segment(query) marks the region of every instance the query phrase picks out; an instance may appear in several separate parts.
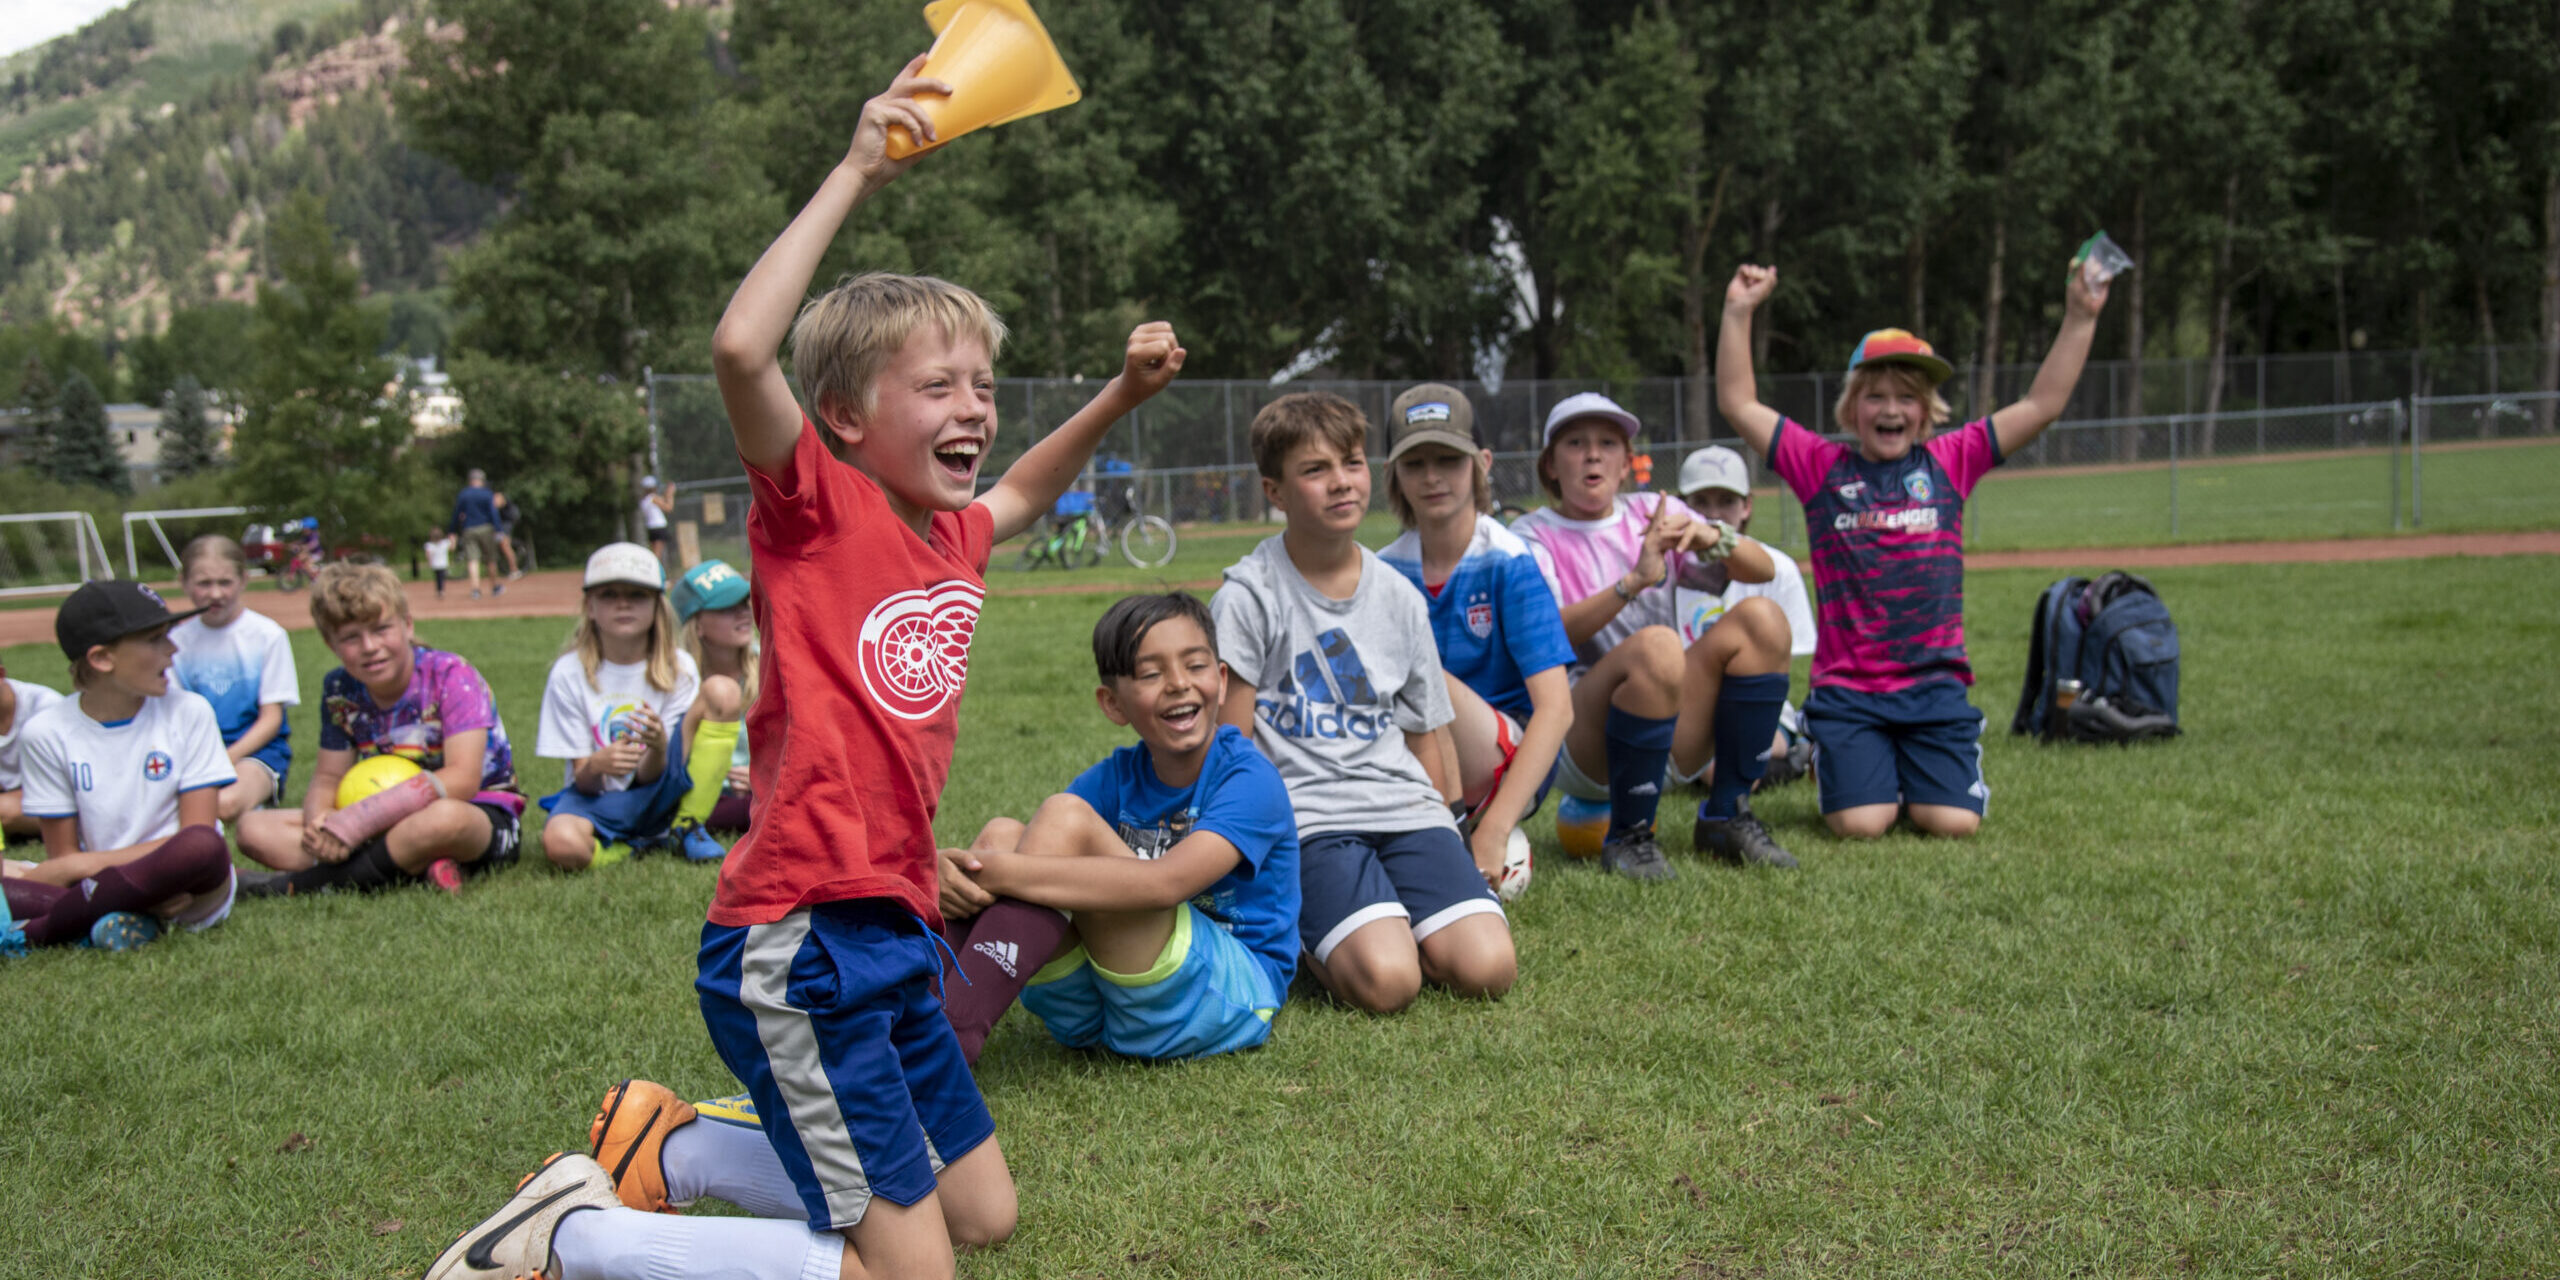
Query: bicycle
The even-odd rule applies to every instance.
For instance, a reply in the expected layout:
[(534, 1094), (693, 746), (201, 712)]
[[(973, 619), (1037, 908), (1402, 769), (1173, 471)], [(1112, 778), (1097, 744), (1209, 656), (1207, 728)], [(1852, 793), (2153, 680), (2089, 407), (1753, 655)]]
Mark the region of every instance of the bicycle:
[[(1118, 543), (1121, 553), (1133, 566), (1143, 569), (1160, 568), (1172, 559), (1178, 547), (1178, 537), (1170, 520), (1140, 510), (1137, 498), (1137, 487), (1134, 482), (1124, 481), (1105, 492), (1105, 506), (1113, 510), (1105, 516), (1104, 536), (1108, 538), (1111, 525), (1118, 525)], [(1112, 472), (1115, 476), (1128, 474), (1123, 470)]]
[(1025, 571), (1049, 564), (1061, 568), (1090, 567), (1099, 563), (1103, 546), (1108, 540), (1108, 530), (1099, 527), (1099, 518), (1093, 508), (1093, 495), (1078, 490), (1062, 494), (1046, 519), (1046, 527), (1034, 533), (1021, 552), (1016, 568)]

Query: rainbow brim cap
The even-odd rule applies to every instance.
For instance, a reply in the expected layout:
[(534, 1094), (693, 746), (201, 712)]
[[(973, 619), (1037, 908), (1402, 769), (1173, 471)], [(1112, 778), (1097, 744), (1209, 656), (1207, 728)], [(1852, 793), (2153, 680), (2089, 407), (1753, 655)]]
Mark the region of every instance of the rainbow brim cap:
[(1943, 382), (1953, 374), (1953, 366), (1937, 354), (1929, 343), (1906, 330), (1890, 328), (1867, 333), (1854, 350), (1847, 369), (1853, 373), (1863, 366), (1871, 364), (1902, 364), (1924, 371), (1933, 384)]

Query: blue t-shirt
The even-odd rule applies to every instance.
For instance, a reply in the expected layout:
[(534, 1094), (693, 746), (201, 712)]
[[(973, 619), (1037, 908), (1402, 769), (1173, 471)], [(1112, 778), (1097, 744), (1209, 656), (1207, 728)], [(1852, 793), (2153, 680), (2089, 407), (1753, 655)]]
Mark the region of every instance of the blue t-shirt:
[(450, 526), (457, 531), (480, 525), (496, 526), (497, 522), (493, 490), (484, 485), (467, 486), (458, 493)]
[(1409, 529), (1377, 554), (1424, 591), (1441, 665), (1492, 706), (1525, 724), (1532, 710), (1525, 680), (1529, 674), (1570, 665), (1576, 658), (1565, 633), (1555, 595), (1547, 585), (1526, 542), (1490, 516), (1479, 514), (1474, 534), (1456, 566), (1436, 594), (1423, 584), (1422, 549), (1418, 532)]
[(1139, 858), (1157, 859), (1195, 829), (1213, 832), (1237, 848), (1239, 864), (1190, 901), (1240, 941), (1263, 963), (1277, 992), (1287, 991), (1301, 946), (1297, 930), (1300, 905), (1299, 850), (1294, 813), (1278, 770), (1231, 725), (1217, 728), (1196, 784), (1179, 790), (1161, 782), (1144, 742), (1120, 748), (1077, 777), (1068, 789), (1112, 824)]

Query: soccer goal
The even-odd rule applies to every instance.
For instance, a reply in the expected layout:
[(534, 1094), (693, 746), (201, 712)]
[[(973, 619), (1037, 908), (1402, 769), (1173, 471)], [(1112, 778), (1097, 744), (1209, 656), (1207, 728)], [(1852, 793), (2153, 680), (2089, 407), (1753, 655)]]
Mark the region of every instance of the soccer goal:
[(113, 577), (113, 565), (94, 520), (87, 512), (65, 511), (0, 515), (0, 598), (69, 593), (91, 579)]
[(122, 534), (129, 576), (136, 580), (144, 580), (138, 550), (137, 527), (145, 528), (160, 554), (153, 561), (153, 573), (158, 577), (165, 562), (167, 577), (180, 577), (179, 548), (200, 534), (220, 532), (238, 537), (242, 530), (240, 519), (249, 513), (243, 506), (133, 511), (122, 515)]

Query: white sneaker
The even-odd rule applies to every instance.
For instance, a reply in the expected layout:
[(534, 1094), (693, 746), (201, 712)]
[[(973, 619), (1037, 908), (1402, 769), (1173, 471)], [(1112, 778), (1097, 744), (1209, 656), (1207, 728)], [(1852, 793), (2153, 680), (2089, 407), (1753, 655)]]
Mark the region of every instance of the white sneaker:
[(572, 1210), (622, 1208), (611, 1176), (587, 1154), (556, 1154), (520, 1183), (513, 1197), (488, 1219), (457, 1238), (426, 1273), (426, 1280), (529, 1280), (561, 1274), (552, 1255), (552, 1241), (560, 1220)]
[(1516, 827), (1511, 832), (1506, 845), (1506, 855), (1496, 892), (1501, 901), (1516, 901), (1531, 883), (1533, 869), (1532, 845), (1526, 832)]

